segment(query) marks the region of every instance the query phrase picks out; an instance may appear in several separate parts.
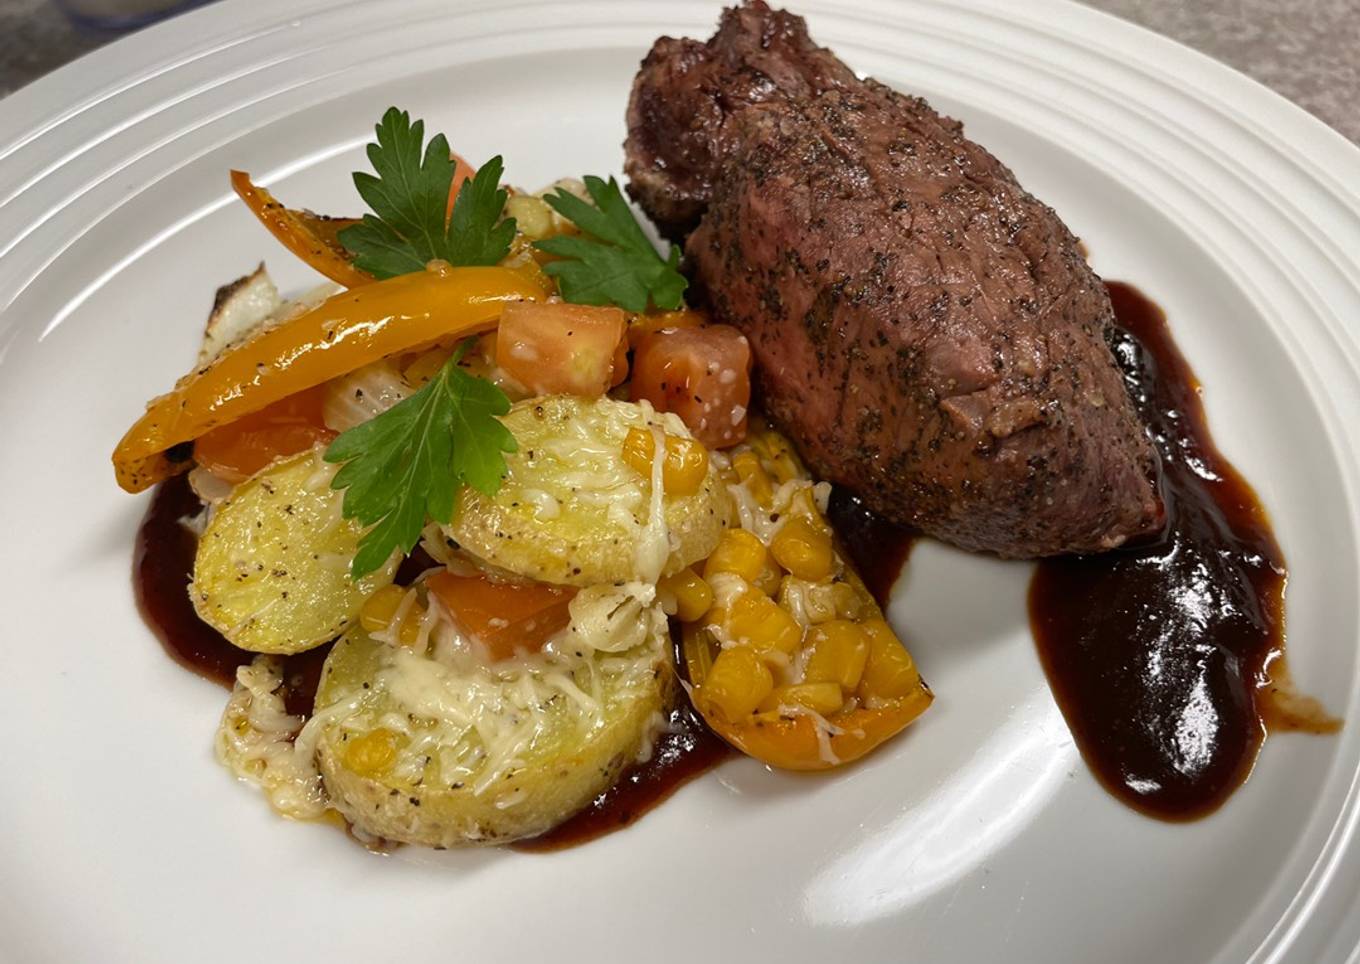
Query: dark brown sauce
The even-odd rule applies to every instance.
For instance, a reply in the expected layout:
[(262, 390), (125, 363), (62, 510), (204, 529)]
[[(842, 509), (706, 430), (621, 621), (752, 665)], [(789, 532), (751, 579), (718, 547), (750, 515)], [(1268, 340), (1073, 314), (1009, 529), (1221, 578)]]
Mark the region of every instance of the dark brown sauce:
[(683, 785), (735, 754), (734, 750), (710, 730), (686, 703), (669, 714), (667, 731), (658, 737), (648, 762), (628, 766), (614, 785), (596, 797), (589, 806), (543, 835), (514, 844), (515, 849), (537, 852), (554, 851), (584, 843), (628, 826), (669, 797)]
[(187, 483), (187, 476), (180, 475), (164, 481), (155, 491), (149, 509), (139, 529), (134, 558), (134, 591), (143, 618), (174, 660), (199, 675), (231, 688), (237, 668), (252, 661), (254, 654), (234, 646), (196, 614), (187, 590), (192, 574), (198, 536), (182, 523), (202, 511), (202, 503)]
[[(204, 508), (182, 475), (159, 485), (138, 535), (134, 566), (134, 588), (142, 616), (171, 656), (185, 668), (230, 688), (238, 667), (249, 663), (255, 654), (236, 647), (198, 617), (187, 594), (198, 540), (185, 523)], [(580, 812), (544, 835), (515, 845), (518, 849), (537, 852), (558, 850), (586, 842), (632, 824), (687, 783), (736, 753), (710, 730), (686, 703), (671, 712), (666, 731), (658, 737), (649, 761), (628, 767), (616, 783)], [(858, 499), (839, 489), (833, 494), (829, 513), (843, 546), (876, 599), (884, 605), (914, 542), (914, 533), (878, 519)], [(311, 713), (324, 661), (330, 650), (330, 644), (284, 659), (285, 702), (288, 713), (305, 717)], [(396, 581), (405, 584), (434, 562), (419, 549), (399, 569)], [(685, 666), (677, 652), (676, 666)]]
[(1112, 794), (1146, 814), (1168, 820), (1189, 820), (1212, 812), (1248, 777), (1266, 732), (1266, 719), (1274, 726), (1326, 731), (1337, 726), (1315, 702), (1292, 695), (1283, 673), (1285, 561), (1254, 491), (1215, 447), (1205, 419), (1196, 378), (1176, 346), (1160, 309), (1128, 284), (1108, 284), (1120, 328), (1113, 346), (1132, 398), (1153, 435), (1160, 458), (1168, 525), (1156, 539), (1096, 556), (1047, 559), (1038, 565), (1028, 596), (1032, 628), (1050, 685), (1087, 764)]
[[(197, 674), (231, 688), (237, 668), (250, 662), (256, 654), (237, 648), (197, 616), (188, 594), (197, 544), (196, 534), (183, 523), (202, 511), (202, 504), (182, 475), (160, 484), (139, 530), (134, 560), (134, 590), (143, 618), (174, 660)], [(657, 739), (650, 761), (627, 768), (614, 786), (596, 798), (587, 808), (543, 836), (516, 845), (523, 850), (553, 851), (585, 842), (631, 824), (682, 786), (736, 752), (709, 730), (687, 705), (672, 712), (666, 732)], [(327, 644), (284, 659), (285, 704), (290, 715), (310, 716), (322, 668), (331, 646)], [(406, 583), (434, 563), (420, 549), (398, 570), (397, 581)]]
[(837, 486), (830, 497), (827, 514), (842, 548), (872, 595), (881, 607), (886, 607), (893, 588), (919, 535), (915, 530), (886, 521), (868, 508), (859, 497)]
[[(1249, 774), (1267, 728), (1333, 732), (1339, 725), (1316, 702), (1293, 691), (1284, 668), (1283, 592), (1287, 576), (1283, 558), (1256, 495), (1214, 446), (1200, 405), (1198, 381), (1173, 342), (1161, 311), (1129, 285), (1108, 285), (1122, 331), (1114, 345), (1131, 394), (1154, 435), (1161, 458), (1169, 525), (1156, 540), (1102, 555), (1045, 560), (1038, 566), (1030, 591), (1031, 621), (1044, 669), (1083, 755), (1106, 788), (1139, 811), (1165, 819), (1190, 820), (1216, 809)], [(237, 668), (253, 659), (199, 619), (187, 595), (197, 538), (182, 522), (203, 508), (182, 475), (160, 485), (139, 531), (134, 566), (135, 592), (144, 618), (173, 658), (198, 674), (230, 687)], [(628, 768), (616, 785), (554, 831), (516, 846), (533, 852), (562, 849), (630, 825), (684, 784), (734, 753), (687, 707), (675, 711), (649, 762)], [(884, 606), (917, 535), (877, 518), (857, 497), (837, 488), (828, 511), (843, 547), (877, 600)], [(288, 712), (309, 715), (328, 645), (285, 660)], [(431, 562), (413, 557), (398, 575), (406, 582)]]
[[(518, 849), (530, 851), (552, 851), (583, 843), (630, 825), (681, 787), (737, 752), (711, 731), (686, 702), (670, 714), (667, 731), (658, 738), (649, 762), (628, 767), (614, 785), (596, 798), (588, 807), (544, 835), (514, 845)], [(827, 511), (841, 545), (879, 605), (884, 606), (916, 539), (915, 531), (882, 520), (849, 491), (835, 489)], [(683, 669), (685, 663), (677, 648), (674, 665)], [(679, 638), (675, 626), (671, 636)]]
[[(201, 512), (203, 504), (189, 486), (186, 476), (180, 475), (164, 481), (156, 490), (147, 513), (139, 529), (134, 556), (134, 594), (143, 617), (168, 653), (179, 663), (199, 675), (231, 689), (237, 668), (250, 662), (256, 654), (234, 646), (198, 616), (190, 600), (187, 588), (191, 579), (198, 537), (184, 523)], [(289, 714), (310, 716), (322, 667), (331, 645), (284, 658), (285, 705)]]

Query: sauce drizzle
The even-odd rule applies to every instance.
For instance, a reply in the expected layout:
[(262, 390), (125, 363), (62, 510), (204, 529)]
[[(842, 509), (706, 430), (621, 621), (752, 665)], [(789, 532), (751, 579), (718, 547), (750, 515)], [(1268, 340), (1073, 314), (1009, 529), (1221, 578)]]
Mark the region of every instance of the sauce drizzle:
[(908, 559), (919, 534), (913, 529), (895, 524), (879, 516), (866, 506), (860, 498), (841, 487), (834, 487), (829, 501), (827, 515), (842, 549), (880, 608), (886, 609), (894, 586)]
[(1285, 562), (1256, 494), (1214, 445), (1205, 419), (1195, 375), (1175, 345), (1161, 310), (1129, 284), (1108, 284), (1119, 326), (1112, 346), (1131, 398), (1150, 430), (1160, 458), (1168, 525), (1155, 539), (1099, 555), (1051, 558), (1038, 563), (1028, 599), (1033, 633), (1050, 685), (1087, 764), (1110, 793), (1147, 815), (1169, 820), (1190, 820), (1214, 811), (1249, 775), (1270, 720), (1274, 726), (1326, 731), (1339, 725), (1306, 699), (1290, 703), (1283, 676)]
[(255, 654), (234, 646), (198, 616), (188, 594), (198, 540), (196, 534), (184, 523), (202, 511), (203, 504), (188, 484), (186, 475), (176, 475), (156, 487), (150, 506), (138, 532), (133, 566), (135, 598), (145, 621), (174, 660), (202, 677), (232, 688), (237, 668), (250, 662)]
[[(1168, 525), (1156, 539), (1096, 556), (1050, 558), (1039, 563), (1029, 592), (1030, 619), (1042, 664), (1082, 754), (1103, 785), (1118, 798), (1150, 816), (1183, 821), (1214, 811), (1248, 775), (1268, 728), (1332, 732), (1340, 726), (1314, 702), (1291, 691), (1284, 668), (1283, 593), (1287, 576), (1283, 558), (1255, 493), (1215, 447), (1206, 424), (1195, 376), (1175, 345), (1160, 309), (1129, 285), (1108, 284), (1119, 325), (1113, 347), (1131, 397), (1151, 431), (1161, 459)], [(198, 539), (185, 522), (203, 509), (183, 474), (161, 483), (139, 531), (134, 563), (134, 592), (144, 619), (175, 661), (227, 688), (254, 654), (237, 648), (199, 618), (187, 594)], [(685, 705), (673, 712), (648, 761), (628, 768), (616, 784), (576, 815), (543, 836), (514, 845), (523, 850), (548, 851), (579, 844), (629, 825), (684, 784), (735, 753)], [(879, 519), (854, 495), (835, 488), (827, 511), (842, 546), (879, 604), (885, 605), (917, 534)], [(328, 646), (284, 659), (287, 709), (292, 714), (309, 715)], [(431, 562), (412, 558), (401, 572), (405, 582)]]
[[(234, 685), (237, 667), (249, 664), (257, 654), (236, 647), (198, 616), (188, 594), (198, 539), (186, 522), (202, 512), (203, 504), (182, 474), (166, 480), (158, 486), (138, 532), (134, 557), (133, 578), (135, 599), (145, 621), (169, 655), (188, 670), (230, 689)], [(312, 650), (283, 658), (282, 673), (287, 713), (309, 717), (330, 643)]]
[[(188, 595), (198, 539), (186, 522), (201, 512), (203, 505), (182, 474), (159, 484), (137, 536), (133, 572), (134, 592), (144, 620), (174, 660), (202, 677), (232, 688), (237, 668), (250, 662), (256, 654), (234, 646), (198, 616)], [(597, 797), (587, 808), (542, 836), (512, 845), (531, 852), (556, 850), (583, 843), (631, 824), (686, 783), (736, 753), (685, 704), (671, 712), (665, 731), (657, 737), (650, 760), (628, 767), (613, 787)], [(282, 659), (287, 713), (304, 717), (311, 716), (323, 666), (332, 643)], [(419, 547), (398, 570), (397, 581), (405, 584), (434, 563)]]
[(670, 796), (683, 785), (737, 752), (712, 732), (686, 703), (669, 714), (666, 731), (658, 736), (649, 761), (627, 767), (614, 785), (599, 795), (586, 808), (540, 836), (512, 844), (515, 849), (534, 852), (554, 851), (584, 843), (628, 826)]

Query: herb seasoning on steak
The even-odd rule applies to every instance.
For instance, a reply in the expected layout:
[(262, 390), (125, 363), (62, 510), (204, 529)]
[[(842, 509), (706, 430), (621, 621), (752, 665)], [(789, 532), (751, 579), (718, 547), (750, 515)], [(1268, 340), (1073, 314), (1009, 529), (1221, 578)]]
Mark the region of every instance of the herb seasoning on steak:
[(707, 42), (661, 38), (643, 62), (629, 104), (626, 170), (630, 193), (668, 235), (683, 236), (697, 289), (721, 321), (740, 327), (752, 344), (765, 411), (795, 441), (814, 474), (856, 492), (876, 513), (962, 547), (1016, 558), (1101, 551), (1158, 530), (1163, 521), (1153, 448), (1125, 390), (1108, 343), (1114, 320), (1105, 287), (1084, 261), (1076, 239), (1051, 209), (1026, 192), (1007, 168), (924, 101), (857, 77), (829, 51), (812, 44), (802, 19), (756, 1), (725, 11), (718, 32)]

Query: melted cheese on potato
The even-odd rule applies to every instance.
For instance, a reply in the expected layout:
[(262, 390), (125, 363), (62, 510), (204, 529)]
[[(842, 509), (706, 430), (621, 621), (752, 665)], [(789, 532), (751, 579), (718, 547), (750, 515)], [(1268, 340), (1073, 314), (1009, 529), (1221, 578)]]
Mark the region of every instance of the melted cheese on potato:
[(660, 474), (659, 456), (650, 475), (641, 474), (622, 460), (622, 444), (631, 428), (652, 428), (682, 438), (691, 434), (674, 414), (656, 412), (649, 406), (603, 398), (591, 400), (568, 396), (554, 396), (517, 403), (503, 420), (517, 440), (518, 450), (507, 457), (508, 474), (494, 498), (464, 487), (446, 535), (478, 558), (524, 577), (552, 583), (587, 586), (637, 581), (654, 583), (659, 575), (676, 571), (709, 555), (733, 515), (732, 500), (713, 465), (697, 493), (679, 498), (658, 491), (651, 476)]
[[(665, 616), (655, 604), (644, 605), (621, 588), (612, 596), (595, 594), (573, 610), (573, 624), (538, 653), (490, 664), (449, 622), (440, 621), (425, 651), (378, 642), (356, 629), (340, 641), (328, 659), (317, 701), (317, 715), (304, 728), (298, 742), (316, 741), (317, 757), (332, 804), (363, 831), (390, 839), (441, 846), (515, 839), (544, 832), (586, 804), (614, 781), (620, 771), (649, 749), (673, 688)], [(620, 609), (628, 613), (637, 636), (600, 631)], [(351, 747), (376, 738), (386, 747), (377, 760)]]

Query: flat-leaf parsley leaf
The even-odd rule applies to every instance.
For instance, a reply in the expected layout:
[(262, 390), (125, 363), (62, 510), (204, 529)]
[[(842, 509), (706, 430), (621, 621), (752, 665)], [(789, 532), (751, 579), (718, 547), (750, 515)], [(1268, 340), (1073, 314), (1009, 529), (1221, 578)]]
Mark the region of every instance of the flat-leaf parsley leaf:
[(661, 309), (680, 309), (687, 280), (678, 270), (680, 250), (672, 244), (665, 260), (656, 252), (632, 213), (615, 179), (586, 176), (584, 181), (593, 205), (562, 189), (544, 198), (557, 212), (574, 223), (584, 233), (580, 236), (561, 235), (536, 242), (534, 247), (564, 259), (546, 264), (543, 270), (556, 278), (563, 298), (571, 303), (595, 305), (614, 304), (632, 312), (646, 312), (649, 302)]
[(471, 342), (464, 342), (436, 376), (415, 394), (375, 417), (339, 435), (325, 452), (326, 461), (344, 463), (332, 481), (332, 488), (344, 491), (342, 514), (372, 528), (363, 535), (350, 569), (355, 580), (383, 566), (395, 548), (408, 554), (417, 542), (428, 517), (442, 523), (449, 523), (457, 490), (463, 483), (494, 496), (507, 469), (503, 453), (516, 451), (515, 438), (496, 417), (508, 413), (511, 402), (494, 384), (463, 371), (457, 364)]
[(507, 254), (515, 233), (514, 218), (501, 219), (508, 192), (498, 185), (504, 168), (500, 156), (492, 158), (460, 186), (451, 216), (446, 216), (448, 199), (455, 168), (447, 139), (442, 133), (434, 135), (422, 151), (425, 124), (420, 119), (412, 122), (407, 112), (391, 107), (376, 127), (376, 142), (369, 145), (366, 153), (377, 175), (357, 171), (353, 176), (357, 190), (375, 213), (364, 215), (362, 222), (339, 231), (339, 240), (353, 256), (356, 267), (381, 279), (422, 270), (430, 260), (441, 259), (455, 266), (496, 264)]

